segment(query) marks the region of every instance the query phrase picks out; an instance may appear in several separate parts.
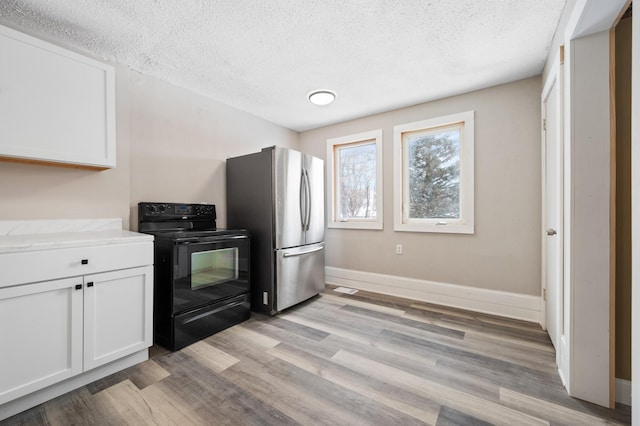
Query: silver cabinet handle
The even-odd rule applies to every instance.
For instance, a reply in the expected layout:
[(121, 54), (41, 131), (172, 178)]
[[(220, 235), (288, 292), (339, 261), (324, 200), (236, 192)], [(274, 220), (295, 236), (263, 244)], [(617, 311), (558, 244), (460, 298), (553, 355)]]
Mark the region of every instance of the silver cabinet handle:
[(546, 234), (549, 236), (552, 236), (557, 234), (557, 231), (555, 229), (551, 228), (550, 228), (546, 230)]
[(292, 257), (304, 255), (309, 254), (323, 250), (324, 247), (319, 247), (305, 251), (293, 253), (287, 253), (283, 254), (283, 257)]

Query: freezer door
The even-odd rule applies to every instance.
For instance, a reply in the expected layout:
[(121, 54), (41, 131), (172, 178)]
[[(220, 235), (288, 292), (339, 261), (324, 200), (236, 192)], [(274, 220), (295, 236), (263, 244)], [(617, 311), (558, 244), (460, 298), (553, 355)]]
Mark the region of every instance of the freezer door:
[(322, 291), (325, 285), (324, 262), (324, 242), (290, 249), (277, 250), (276, 261), (276, 310), (281, 311), (313, 296)]
[(303, 223), (305, 213), (303, 196), (305, 189), (303, 171), (303, 158), (300, 152), (274, 146), (273, 158), (274, 168), (273, 173), (275, 193), (274, 217), (275, 221), (275, 239), (274, 243), (276, 249), (305, 245)]
[(306, 244), (316, 243), (324, 241), (325, 220), (324, 177), (324, 161), (318, 158), (307, 154), (303, 154), (303, 167), (306, 173), (308, 186), (308, 204), (309, 210), (307, 214), (307, 223), (305, 239)]

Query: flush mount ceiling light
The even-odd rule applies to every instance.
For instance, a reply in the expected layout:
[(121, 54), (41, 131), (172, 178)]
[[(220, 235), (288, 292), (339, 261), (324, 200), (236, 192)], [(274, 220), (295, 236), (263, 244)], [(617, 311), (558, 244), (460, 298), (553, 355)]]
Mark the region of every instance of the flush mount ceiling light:
[(327, 90), (317, 90), (309, 93), (308, 98), (310, 102), (316, 105), (322, 106), (327, 105), (331, 103), (335, 100), (336, 96), (334, 92)]

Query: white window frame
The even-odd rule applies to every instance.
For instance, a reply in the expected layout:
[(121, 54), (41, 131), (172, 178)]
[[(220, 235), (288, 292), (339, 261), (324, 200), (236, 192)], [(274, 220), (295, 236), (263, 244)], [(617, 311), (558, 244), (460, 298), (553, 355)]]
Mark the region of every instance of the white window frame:
[[(382, 147), (382, 129), (378, 129), (361, 133), (330, 139), (327, 140), (327, 153), (326, 157), (327, 165), (327, 208), (328, 214), (327, 227), (332, 228), (355, 229), (371, 229), (378, 230), (383, 229), (383, 178)], [(352, 145), (370, 143), (374, 141), (376, 149), (376, 219), (354, 219), (342, 220), (336, 217), (337, 206), (336, 201), (338, 195), (336, 173), (334, 161), (334, 154), (337, 147), (344, 145)]]
[[(441, 117), (394, 126), (394, 231), (474, 234), (474, 110)], [(405, 157), (403, 134), (412, 132), (428, 130), (463, 123), (460, 141), (460, 219), (413, 219), (406, 217), (405, 212), (408, 205), (405, 201), (405, 191), (408, 184), (408, 171), (404, 168)]]

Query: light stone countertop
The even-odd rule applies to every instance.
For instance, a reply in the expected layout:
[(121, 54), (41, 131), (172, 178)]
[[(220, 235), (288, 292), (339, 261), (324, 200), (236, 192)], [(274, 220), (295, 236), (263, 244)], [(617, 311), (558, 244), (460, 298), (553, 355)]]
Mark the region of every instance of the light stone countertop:
[(83, 219), (79, 220), (54, 220), (12, 221), (0, 221), (0, 253), (6, 253), (64, 248), (143, 242), (153, 241), (154, 236), (121, 229), (122, 219)]

